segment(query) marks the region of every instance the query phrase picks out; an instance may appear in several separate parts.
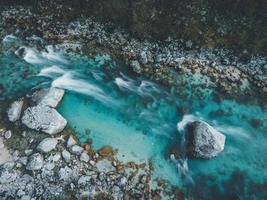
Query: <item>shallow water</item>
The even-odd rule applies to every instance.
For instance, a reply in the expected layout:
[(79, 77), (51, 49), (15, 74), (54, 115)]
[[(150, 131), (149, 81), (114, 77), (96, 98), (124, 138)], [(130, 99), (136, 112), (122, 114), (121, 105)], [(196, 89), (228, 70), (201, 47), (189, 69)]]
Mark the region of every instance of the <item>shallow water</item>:
[[(91, 58), (65, 53), (60, 46), (56, 48), (48, 45), (46, 51), (39, 51), (34, 48), (26, 47), (23, 56), (19, 56), (18, 48), (26, 44), (12, 37), (3, 41), (1, 46), (3, 50), (0, 56), (1, 93), (0, 100), (5, 101), (17, 98), (35, 88), (52, 86), (66, 89), (66, 94), (58, 110), (68, 120), (68, 125), (76, 130), (78, 138), (83, 142), (89, 138), (93, 139), (93, 146), (98, 149), (105, 145), (109, 145), (118, 150), (118, 158), (123, 161), (135, 161), (139, 163), (152, 161), (154, 168), (153, 178), (163, 178), (173, 184), (183, 188), (188, 194), (196, 199), (227, 199), (239, 197), (243, 199), (262, 199), (267, 198), (267, 172), (266, 168), (267, 160), (267, 126), (266, 111), (256, 105), (243, 105), (232, 100), (224, 100), (219, 103), (214, 101), (210, 95), (212, 91), (206, 89), (207, 98), (197, 98), (193, 94), (195, 90), (190, 90), (190, 85), (196, 88), (206, 81), (196, 75), (193, 82), (178, 89), (167, 88), (132, 73), (127, 67), (114, 61), (107, 55), (99, 55)], [(179, 151), (183, 152), (183, 129), (187, 122), (196, 119), (201, 119), (206, 121), (226, 135), (226, 143), (225, 150), (217, 157), (211, 160), (192, 160), (184, 157), (178, 161), (168, 158), (167, 153), (170, 146), (175, 143)], [(253, 119), (261, 119), (265, 123), (262, 127), (254, 128), (248, 123)], [(181, 111), (186, 109), (186, 114)]]

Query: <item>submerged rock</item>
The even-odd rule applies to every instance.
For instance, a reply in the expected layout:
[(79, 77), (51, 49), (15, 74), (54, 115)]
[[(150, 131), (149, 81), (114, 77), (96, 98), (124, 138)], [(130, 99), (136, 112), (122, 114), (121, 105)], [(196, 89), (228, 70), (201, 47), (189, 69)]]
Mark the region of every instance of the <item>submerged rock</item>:
[(62, 99), (64, 95), (64, 90), (58, 88), (52, 87), (48, 89), (42, 89), (38, 91), (37, 91), (33, 94), (32, 99), (35, 103), (39, 105), (48, 106), (54, 108), (59, 104)]
[(100, 156), (104, 157), (108, 155), (113, 151), (112, 147), (108, 146), (104, 146), (104, 147), (100, 149), (98, 153), (99, 153)]
[(39, 153), (34, 153), (36, 154), (31, 155), (27, 164), (26, 169), (29, 170), (38, 170), (42, 168), (44, 161), (44, 160), (43, 156)]
[(24, 103), (23, 98), (20, 99), (12, 103), (10, 107), (7, 112), (9, 121), (14, 122), (18, 120), (19, 120), (19, 119), (21, 115), (23, 104)]
[(42, 131), (49, 134), (55, 134), (61, 132), (65, 127), (67, 123), (67, 121), (54, 109), (47, 106), (38, 105), (36, 106), (27, 108), (24, 113), (24, 114), (22, 118), (22, 123), (27, 126), (27, 127), (38, 131)]
[(41, 141), (37, 147), (37, 150), (43, 153), (47, 153), (51, 151), (56, 148), (57, 143), (58, 145), (58, 140), (55, 138), (45, 138), (45, 139)]
[(211, 158), (217, 156), (220, 152), (224, 150), (225, 138), (225, 136), (205, 122), (201, 121), (194, 121), (187, 126), (188, 148), (188, 154), (193, 157), (198, 158), (210, 159)]

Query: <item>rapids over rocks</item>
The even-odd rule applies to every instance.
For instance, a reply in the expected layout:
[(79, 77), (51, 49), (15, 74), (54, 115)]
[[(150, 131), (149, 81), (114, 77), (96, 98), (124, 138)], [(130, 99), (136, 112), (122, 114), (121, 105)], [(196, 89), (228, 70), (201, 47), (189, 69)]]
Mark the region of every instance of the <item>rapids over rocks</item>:
[[(57, 111), (67, 120), (68, 126), (74, 129), (80, 141), (85, 141), (91, 137), (94, 148), (100, 148), (104, 145), (108, 145), (118, 150), (118, 156), (120, 160), (141, 162), (151, 160), (154, 169), (153, 178), (162, 178), (191, 194), (197, 199), (214, 199), (217, 194), (219, 199), (225, 199), (250, 196), (259, 199), (266, 197), (267, 173), (266, 169), (267, 157), (267, 133), (266, 110), (254, 104), (244, 105), (231, 100), (215, 101), (212, 97), (203, 99), (197, 98), (193, 95), (183, 96), (184, 92), (190, 95), (190, 91), (183, 91), (182, 87), (177, 90), (160, 85), (132, 72), (129, 68), (118, 61), (114, 60), (108, 55), (98, 55), (94, 57), (81, 56), (73, 53), (66, 53), (63, 46), (48, 46), (43, 50), (39, 50), (34, 47), (23, 45), (16, 49), (12, 48), (12, 44), (24, 43), (14, 36), (9, 36), (2, 42), (3, 50), (0, 55), (1, 66), (0, 71), (0, 98), (1, 102), (14, 100), (29, 93), (35, 88), (55, 87), (65, 89), (65, 95)], [(185, 131), (186, 124), (197, 120), (202, 120), (207, 122), (226, 136), (225, 150), (216, 157), (210, 160), (192, 159), (187, 157), (185, 153), (186, 144)], [(170, 148), (174, 148), (180, 156), (170, 155)], [(258, 126), (254, 125), (258, 118), (264, 121)], [(199, 87), (195, 82), (193, 87)], [(202, 189), (208, 191), (203, 194)]]

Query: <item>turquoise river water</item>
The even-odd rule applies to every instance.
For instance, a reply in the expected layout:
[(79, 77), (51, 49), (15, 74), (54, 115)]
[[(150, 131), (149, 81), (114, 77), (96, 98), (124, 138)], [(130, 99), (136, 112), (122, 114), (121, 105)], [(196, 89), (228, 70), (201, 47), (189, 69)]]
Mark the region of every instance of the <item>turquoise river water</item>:
[[(37, 88), (52, 86), (66, 89), (66, 93), (58, 111), (68, 120), (68, 125), (76, 131), (78, 138), (82, 141), (91, 138), (96, 149), (100, 148), (104, 145), (109, 145), (118, 150), (118, 158), (122, 161), (134, 161), (138, 163), (152, 161), (154, 168), (153, 178), (164, 178), (172, 184), (182, 188), (195, 199), (267, 199), (267, 111), (256, 105), (243, 105), (232, 100), (214, 101), (214, 98), (181, 97), (177, 91), (172, 88), (168, 88), (146, 79), (131, 72), (128, 67), (119, 62), (114, 61), (107, 55), (99, 55), (95, 57), (81, 56), (64, 52), (62, 46), (46, 46), (46, 50), (40, 51), (33, 47), (25, 46), (24, 42), (12, 36), (8, 36), (1, 42), (0, 61), (0, 101), (10, 101), (28, 93)], [(177, 150), (183, 151), (183, 130), (187, 122), (200, 118), (206, 121), (226, 135), (226, 141), (225, 150), (216, 158), (209, 160), (188, 159), (184, 157), (178, 160), (170, 159), (167, 153), (170, 146), (177, 145)], [(251, 126), (250, 120), (260, 119), (264, 122), (263, 126), (256, 128)], [(195, 77), (194, 87), (198, 87), (199, 78)], [(25, 50), (23, 56), (19, 55), (21, 47)], [(183, 89), (190, 94), (190, 87), (184, 87)], [(86, 130), (90, 130), (90, 134), (86, 134)]]

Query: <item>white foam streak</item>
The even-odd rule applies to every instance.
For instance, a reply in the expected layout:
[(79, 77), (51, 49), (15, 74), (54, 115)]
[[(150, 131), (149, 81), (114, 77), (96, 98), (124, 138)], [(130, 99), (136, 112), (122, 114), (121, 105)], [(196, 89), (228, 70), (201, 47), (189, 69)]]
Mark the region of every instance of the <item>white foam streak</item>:
[(136, 92), (137, 91), (137, 87), (135, 86), (133, 82), (129, 81), (127, 81), (119, 77), (115, 78), (115, 83), (121, 90), (125, 90), (125, 89), (129, 90), (133, 92)]
[(90, 96), (107, 105), (113, 106), (117, 104), (115, 100), (105, 94), (105, 92), (100, 88), (83, 80), (80, 80), (73, 77), (74, 73), (72, 72), (67, 72), (62, 76), (56, 79), (52, 82), (52, 86), (72, 91), (83, 94), (89, 96)]
[(24, 48), (24, 53), (23, 58), (27, 63), (34, 64), (41, 64), (46, 62), (40, 55), (40, 54), (33, 49), (30, 48), (20, 47), (19, 50), (18, 50), (14, 53), (17, 55), (19, 55), (18, 52), (21, 48)]
[(152, 93), (157, 92), (155, 93), (159, 93), (160, 92), (158, 88), (157, 88), (155, 84), (148, 81), (142, 81), (140, 86), (138, 88), (138, 93), (143, 96), (151, 96), (153, 97)]
[(171, 161), (175, 164), (180, 174), (181, 175), (187, 179), (187, 181), (188, 181), (193, 184), (194, 183), (193, 179), (190, 175), (189, 167), (188, 166), (188, 162), (187, 158), (183, 159), (180, 159), (176, 160), (174, 155), (171, 155), (170, 157)]
[(221, 132), (225, 133), (226, 134), (231, 135), (235, 137), (238, 136), (246, 139), (250, 139), (251, 138), (249, 133), (244, 128), (231, 126), (227, 125), (228, 126), (224, 125), (222, 126), (216, 125), (215, 128)]
[(159, 93), (159, 91), (156, 86), (156, 85), (148, 81), (142, 81), (140, 85), (136, 85), (138, 84), (133, 80), (126, 76), (121, 73), (122, 77), (123, 78), (119, 77), (115, 78), (115, 84), (123, 91), (127, 90), (137, 94), (140, 96), (148, 96), (153, 97), (153, 93)]
[(43, 52), (41, 53), (43, 57), (44, 58), (51, 61), (56, 62), (67, 64), (68, 62), (67, 60), (60, 55), (58, 54), (60, 53), (55, 52), (53, 47), (51, 46), (47, 46), (46, 48), (47, 52)]
[[(24, 47), (20, 47), (15, 53), (16, 55), (21, 56), (22, 56), (24, 60), (28, 63), (33, 64), (45, 64), (50, 63), (64, 64), (68, 64), (68, 61), (62, 56), (57, 52), (55, 51), (54, 50), (52, 46), (48, 46), (46, 47), (47, 53), (46, 51), (40, 52), (32, 48)], [(20, 55), (20, 53), (23, 49), (23, 55)]]
[(182, 121), (178, 122), (177, 124), (177, 128), (179, 132), (183, 132), (188, 123), (201, 119), (199, 118), (194, 115), (184, 115)]
[(42, 69), (38, 75), (39, 76), (41, 76), (53, 78), (54, 73), (55, 74), (59, 74), (61, 75), (65, 73), (66, 73), (66, 71), (60, 67), (55, 65), (52, 66), (47, 68)]
[(3, 44), (13, 42), (17, 40), (17, 37), (11, 34), (12, 35), (7, 35), (3, 38), (2, 42), (5, 43)]

